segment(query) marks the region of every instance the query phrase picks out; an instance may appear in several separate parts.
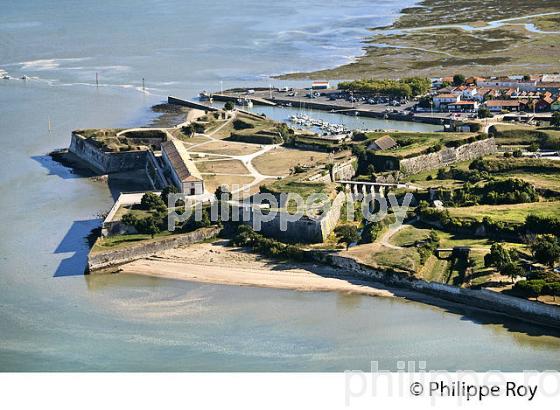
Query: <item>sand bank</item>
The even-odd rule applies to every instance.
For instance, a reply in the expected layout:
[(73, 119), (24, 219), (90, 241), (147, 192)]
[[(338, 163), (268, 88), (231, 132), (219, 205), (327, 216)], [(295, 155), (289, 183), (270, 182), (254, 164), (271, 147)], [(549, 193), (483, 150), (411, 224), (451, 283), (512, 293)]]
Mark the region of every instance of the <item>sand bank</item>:
[(394, 296), (392, 292), (386, 289), (382, 285), (364, 281), (353, 277), (341, 270), (323, 265), (294, 263), (274, 261), (245, 251), (241, 249), (225, 247), (223, 242), (197, 244), (184, 248), (166, 251), (149, 258), (138, 260), (121, 266), (120, 273), (141, 275), (206, 283), (246, 286), (264, 287), (302, 291), (334, 291), (375, 296)]

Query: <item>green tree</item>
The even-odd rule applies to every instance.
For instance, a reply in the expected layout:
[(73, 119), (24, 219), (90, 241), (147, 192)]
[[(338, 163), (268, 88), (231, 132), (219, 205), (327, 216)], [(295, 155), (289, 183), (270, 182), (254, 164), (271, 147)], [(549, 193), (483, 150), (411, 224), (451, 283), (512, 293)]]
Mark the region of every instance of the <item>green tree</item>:
[(132, 225), (139, 233), (146, 234), (150, 234), (153, 238), (156, 234), (160, 232), (160, 227), (162, 223), (162, 220), (153, 216), (149, 216), (147, 217), (134, 220)]
[(519, 266), (517, 253), (513, 250), (508, 250), (501, 243), (494, 243), (491, 247), (490, 253), (484, 256), (484, 262), (486, 267), (494, 266), (501, 274), (509, 276), (513, 281), (516, 276), (522, 276), (524, 272), (522, 268)]
[(422, 96), (418, 101), (418, 106), (422, 108), (427, 109), (431, 108), (432, 101), (432, 97), (431, 97), (427, 95), (426, 96)]
[(183, 134), (189, 137), (193, 136), (193, 135), (195, 132), (195, 128), (192, 124), (188, 124), (188, 125), (182, 127), (181, 130)]
[(531, 249), (533, 256), (537, 262), (550, 266), (551, 268), (554, 267), (555, 262), (560, 258), (560, 244), (558, 240), (559, 239), (552, 235), (539, 235), (536, 239), (531, 245)]
[(220, 201), (223, 200), (227, 201), (231, 200), (232, 195), (227, 185), (221, 185), (216, 188), (215, 193), (216, 198)]
[(138, 218), (133, 214), (128, 213), (122, 216), (121, 223), (128, 226), (135, 227), (138, 221)]
[(553, 113), (551, 119), (551, 125), (557, 128), (560, 128), (560, 112), (558, 111), (557, 111)]
[(478, 111), (478, 118), (483, 119), (488, 118), (492, 118), (493, 116), (493, 115), (489, 109), (485, 107), (481, 107)]
[(195, 226), (197, 229), (200, 228), (210, 227), (212, 224), (209, 213), (207, 209), (203, 209), (202, 211), (200, 220), (199, 220), (195, 222)]
[(148, 217), (143, 219), (142, 231), (141, 233), (149, 234), (153, 239), (156, 234), (160, 232), (160, 229), (158, 221), (153, 217)]
[(348, 250), (350, 243), (357, 242), (360, 238), (357, 227), (353, 225), (347, 224), (345, 225), (341, 225), (335, 228), (334, 232), (337, 238), (337, 242), (340, 244), (345, 243)]
[(556, 296), (559, 296), (560, 294), (560, 282), (552, 282), (546, 284), (546, 291), (552, 295), (553, 296), (553, 300), (556, 301)]
[(455, 74), (453, 77), (453, 85), (458, 86), (464, 84), (465, 80), (465, 76), (461, 74)]
[[(174, 194), (179, 193), (179, 191), (177, 187), (173, 185), (169, 185), (164, 188), (161, 193), (161, 198), (163, 202), (167, 207), (168, 204), (169, 194)], [(182, 206), (183, 205), (178, 204), (174, 204), (178, 206)]]
[(501, 273), (506, 275), (510, 277), (512, 282), (513, 283), (516, 277), (523, 276), (524, 276), (525, 272), (521, 266), (520, 267), (518, 263), (512, 262), (510, 262), (503, 266)]
[(227, 101), (224, 106), (224, 108), (226, 111), (230, 111), (234, 109), (234, 105), (233, 102), (229, 101)]
[(166, 209), (166, 205), (160, 196), (152, 192), (146, 192), (142, 197), (141, 202), (141, 206), (146, 210), (155, 210)]

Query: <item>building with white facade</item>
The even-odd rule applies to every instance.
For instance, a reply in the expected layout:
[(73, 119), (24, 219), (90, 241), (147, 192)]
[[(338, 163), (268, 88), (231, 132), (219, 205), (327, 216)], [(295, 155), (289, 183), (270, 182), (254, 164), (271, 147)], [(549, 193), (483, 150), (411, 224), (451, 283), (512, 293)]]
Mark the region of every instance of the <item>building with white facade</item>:
[(170, 140), (162, 144), (162, 158), (167, 172), (174, 185), (183, 193), (187, 195), (199, 195), (204, 194), (204, 181), (200, 173), (185, 147), (179, 140)]

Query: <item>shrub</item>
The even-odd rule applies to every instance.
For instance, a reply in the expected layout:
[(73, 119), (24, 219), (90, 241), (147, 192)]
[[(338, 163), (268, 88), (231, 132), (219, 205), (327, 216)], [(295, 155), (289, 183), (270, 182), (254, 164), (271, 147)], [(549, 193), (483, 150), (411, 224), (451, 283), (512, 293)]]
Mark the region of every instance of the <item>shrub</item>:
[(348, 250), (350, 243), (357, 242), (360, 238), (360, 234), (359, 236), (357, 228), (355, 225), (345, 224), (346, 225), (341, 225), (335, 228), (334, 232), (336, 236), (339, 243), (345, 243)]
[(523, 280), (516, 282), (513, 288), (514, 291), (519, 294), (526, 297), (537, 297), (541, 295), (546, 284), (545, 280)]
[(248, 247), (266, 256), (270, 257), (286, 259), (305, 260), (307, 259), (307, 253), (303, 250), (296, 246), (282, 243), (273, 239), (267, 238), (253, 230), (249, 225), (238, 225), (237, 232), (231, 241), (233, 246)]
[(233, 121), (233, 126), (235, 130), (239, 130), (248, 129), (254, 128), (254, 124), (251, 123), (247, 121), (245, 121), (241, 119), (235, 119), (237, 120)]

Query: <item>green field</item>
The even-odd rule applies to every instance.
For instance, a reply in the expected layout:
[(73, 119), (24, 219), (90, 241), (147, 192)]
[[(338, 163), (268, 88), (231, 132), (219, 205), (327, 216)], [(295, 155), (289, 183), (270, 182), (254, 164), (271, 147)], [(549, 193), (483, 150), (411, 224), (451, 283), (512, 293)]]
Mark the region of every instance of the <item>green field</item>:
[[(399, 250), (384, 248), (383, 253), (371, 253), (370, 258), (370, 264), (380, 266), (397, 267), (409, 269), (415, 268), (417, 276), (429, 281), (444, 283), (457, 286), (473, 286), (495, 282), (508, 282), (508, 278), (499, 274), (495, 269), (484, 267), (484, 257), (489, 251), (493, 241), (483, 237), (461, 235), (435, 230), (440, 238), (440, 248), (462, 247), (467, 246), (471, 248), (470, 257), (474, 262), (474, 266), (468, 267), (465, 260), (449, 260), (439, 259), (435, 256), (430, 256), (422, 267), (419, 262), (412, 254), (415, 250), (414, 245), (416, 241), (420, 241), (427, 238), (432, 230), (430, 227), (418, 226), (408, 226), (391, 237), (390, 244), (398, 246), (404, 246), (405, 250)], [(526, 245), (519, 243), (502, 242), (507, 248), (514, 248), (526, 253)], [(416, 263), (410, 263), (411, 259)]]
[(153, 238), (148, 234), (135, 234), (115, 235), (107, 237), (102, 238), (98, 238), (93, 247), (91, 252), (100, 252), (105, 250), (122, 248), (141, 241), (156, 241), (160, 239), (164, 238), (173, 234), (174, 233), (169, 231), (165, 230), (158, 233)]
[(560, 149), (560, 130), (547, 127), (537, 127), (520, 124), (496, 124), (489, 128), (489, 133), (495, 137), (497, 145), (511, 145), (515, 146), (520, 145), (529, 145), (536, 143), (543, 149)]
[(528, 215), (532, 214), (543, 217), (556, 217), (560, 216), (560, 201), (550, 201), (548, 202), (541, 202), (507, 205), (482, 205), (467, 207), (447, 208), (451, 217), (474, 219), (480, 222), (486, 216), (495, 221), (518, 223), (523, 223)]

